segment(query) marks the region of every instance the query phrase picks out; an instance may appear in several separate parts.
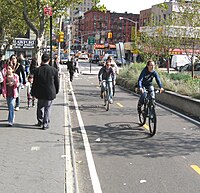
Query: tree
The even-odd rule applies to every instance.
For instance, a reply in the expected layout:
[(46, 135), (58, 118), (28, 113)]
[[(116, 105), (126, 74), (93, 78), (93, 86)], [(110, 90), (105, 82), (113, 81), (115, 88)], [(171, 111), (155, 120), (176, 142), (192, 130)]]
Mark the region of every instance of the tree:
[[(199, 13), (200, 9), (200, 4), (199, 0), (186, 1), (184, 0), (178, 0), (175, 2), (173, 2), (176, 8), (171, 14), (170, 16), (159, 21), (160, 22), (156, 21), (153, 14), (151, 20), (145, 30), (142, 31), (141, 40), (141, 48), (147, 52), (152, 57), (163, 55), (169, 57), (171, 53), (168, 51), (175, 49), (173, 48), (178, 48), (183, 50), (190, 58), (192, 65), (193, 70), (192, 71), (192, 77), (194, 77), (194, 62), (193, 58), (197, 49), (200, 49), (199, 45), (200, 41), (200, 17)], [(169, 9), (167, 1), (163, 3), (158, 5), (163, 13)], [(192, 57), (191, 54), (191, 49), (192, 51)]]
[(200, 8), (200, 4), (199, 0), (186, 1), (180, 0), (178, 2), (178, 11), (174, 16), (174, 20), (179, 28), (179, 30), (176, 30), (176, 35), (180, 42), (181, 42), (180, 47), (184, 50), (191, 62), (192, 66), (192, 76), (194, 79), (194, 59), (196, 55), (198, 57), (200, 53), (196, 51), (200, 49), (200, 23), (199, 24), (200, 18), (200, 14), (199, 16)]
[[(36, 40), (35, 51), (36, 55), (38, 54), (42, 46), (43, 41), (44, 43), (45, 32), (47, 32), (49, 28), (49, 18), (44, 15), (44, 7), (47, 6), (52, 7), (53, 13), (53, 19), (57, 18), (61, 15), (66, 15), (66, 8), (68, 8), (72, 7), (77, 4), (81, 3), (83, 0), (52, 0), (18, 0), (12, 1), (14, 0), (9, 0), (4, 2), (4, 6), (7, 7), (11, 8), (11, 10), (17, 14), (15, 15), (20, 14), (14, 19), (17, 23), (19, 21), (23, 21), (22, 23), (26, 22), (25, 26), (32, 30), (36, 36)], [(96, 2), (97, 8), (98, 9), (100, 9), (104, 6), (98, 6), (99, 2), (94, 0), (95, 4)], [(13, 12), (10, 13), (7, 9), (8, 13), (8, 17), (7, 20), (11, 17), (12, 13)], [(13, 39), (17, 36), (13, 35), (12, 37)]]
[(5, 53), (7, 49), (13, 42), (14, 38), (18, 36), (20, 34), (24, 35), (27, 31), (27, 27), (28, 28), (22, 16), (22, 12), (18, 12), (18, 8), (9, 3), (9, 1), (0, 1), (0, 10), (1, 14), (0, 21), (0, 47), (3, 54), (5, 54)]

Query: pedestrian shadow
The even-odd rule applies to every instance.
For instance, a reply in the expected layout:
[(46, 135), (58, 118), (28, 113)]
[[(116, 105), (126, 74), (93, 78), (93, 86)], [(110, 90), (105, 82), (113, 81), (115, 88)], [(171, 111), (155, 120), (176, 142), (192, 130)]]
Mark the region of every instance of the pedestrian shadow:
[[(12, 127), (8, 125), (8, 123), (0, 123), (0, 128), (3, 128), (1, 129), (6, 128), (11, 128), (26, 129), (40, 130), (44, 130), (43, 129), (35, 125), (31, 125), (25, 124), (14, 123)], [(6, 121), (7, 122), (7, 120), (3, 121), (5, 122)]]

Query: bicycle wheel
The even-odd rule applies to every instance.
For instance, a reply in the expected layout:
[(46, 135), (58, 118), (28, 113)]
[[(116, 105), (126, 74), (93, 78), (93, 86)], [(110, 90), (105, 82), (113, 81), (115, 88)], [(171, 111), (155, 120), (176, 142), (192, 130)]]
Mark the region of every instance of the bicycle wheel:
[(152, 104), (149, 108), (149, 128), (150, 134), (151, 136), (155, 135), (156, 132), (157, 120), (155, 109), (155, 108)]
[(147, 117), (146, 109), (146, 105), (143, 105), (142, 109), (141, 107), (141, 112), (138, 112), (140, 125), (143, 126), (146, 122), (146, 115)]

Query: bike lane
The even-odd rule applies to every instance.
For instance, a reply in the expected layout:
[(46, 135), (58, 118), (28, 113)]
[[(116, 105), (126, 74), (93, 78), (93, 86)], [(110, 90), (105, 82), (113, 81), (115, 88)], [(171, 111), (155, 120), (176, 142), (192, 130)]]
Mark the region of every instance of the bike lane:
[[(100, 89), (98, 86), (97, 76), (81, 76), (72, 82), (72, 88), (77, 101), (78, 107), (74, 104), (72, 95), (70, 99), (73, 129), (75, 140), (75, 148), (79, 178), (80, 192), (95, 192), (92, 188), (93, 179), (91, 178), (90, 171), (87, 170), (87, 160), (83, 143), (81, 143), (86, 132), (92, 154), (95, 168), (100, 184), (99, 192), (110, 193), (118, 192), (122, 193), (133, 192), (150, 192), (148, 193), (160, 192), (164, 189), (168, 192), (188, 192), (189, 188), (193, 192), (198, 192), (200, 188), (198, 184), (198, 175), (196, 175), (183, 159), (183, 155), (188, 155), (192, 152), (198, 152), (197, 145), (188, 144), (186, 150), (184, 147), (188, 137), (192, 138), (190, 130), (186, 132), (180, 129), (183, 124), (188, 128), (195, 125), (158, 106), (156, 110), (158, 117), (158, 134), (152, 138), (149, 135), (149, 131), (143, 128), (138, 126), (138, 117), (136, 109), (138, 97), (129, 93), (117, 89), (116, 95), (114, 98), (114, 103), (107, 113), (100, 97)], [(79, 109), (84, 124), (85, 132), (81, 131), (77, 122), (75, 109)], [(199, 137), (198, 131), (194, 133)], [(189, 180), (191, 185), (186, 184)]]

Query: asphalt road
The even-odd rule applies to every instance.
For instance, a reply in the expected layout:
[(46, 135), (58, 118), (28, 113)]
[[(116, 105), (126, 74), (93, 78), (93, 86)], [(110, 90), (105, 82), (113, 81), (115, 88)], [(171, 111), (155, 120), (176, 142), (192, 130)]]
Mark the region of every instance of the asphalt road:
[(150, 137), (148, 128), (138, 126), (138, 118), (136, 108), (138, 97), (117, 87), (114, 102), (111, 106), (110, 110), (106, 112), (102, 99), (100, 99), (100, 90), (95, 72), (100, 68), (92, 64), (92, 73), (88, 73), (89, 67), (87, 63), (80, 63), (82, 74), (77, 77), (75, 77), (69, 90), (70, 111), (74, 149), (76, 164), (76, 168), (79, 191), (81, 193), (142, 193), (196, 193), (200, 192), (200, 186), (199, 182), (200, 176), (200, 144), (200, 124), (196, 124), (190, 120), (172, 112), (158, 105), (156, 109), (158, 121), (158, 129), (157, 133), (154, 137)]
[(200, 178), (199, 142), (200, 136), (200, 129), (199, 124), (195, 124), (190, 120), (174, 113), (158, 105), (156, 110), (158, 117), (158, 131), (156, 135), (151, 138), (148, 130), (143, 127), (139, 127), (136, 106), (138, 97), (117, 87), (114, 102), (107, 113), (100, 97), (100, 89), (98, 85), (97, 74), (100, 67), (94, 64), (90, 67), (88, 63), (84, 62), (80, 62), (80, 67), (82, 74), (75, 76), (71, 85), (66, 75), (67, 71), (66, 66), (62, 66), (61, 71), (61, 89), (56, 99), (53, 103), (50, 128), (45, 131), (35, 126), (36, 120), (36, 108), (26, 109), (26, 87), (21, 92), (21, 100), (20, 111), (16, 112), (15, 123), (12, 128), (7, 127), (7, 108), (5, 100), (1, 97), (0, 100), (0, 155), (0, 193), (74, 193), (161, 193), (200, 193), (200, 188), (199, 180)]

